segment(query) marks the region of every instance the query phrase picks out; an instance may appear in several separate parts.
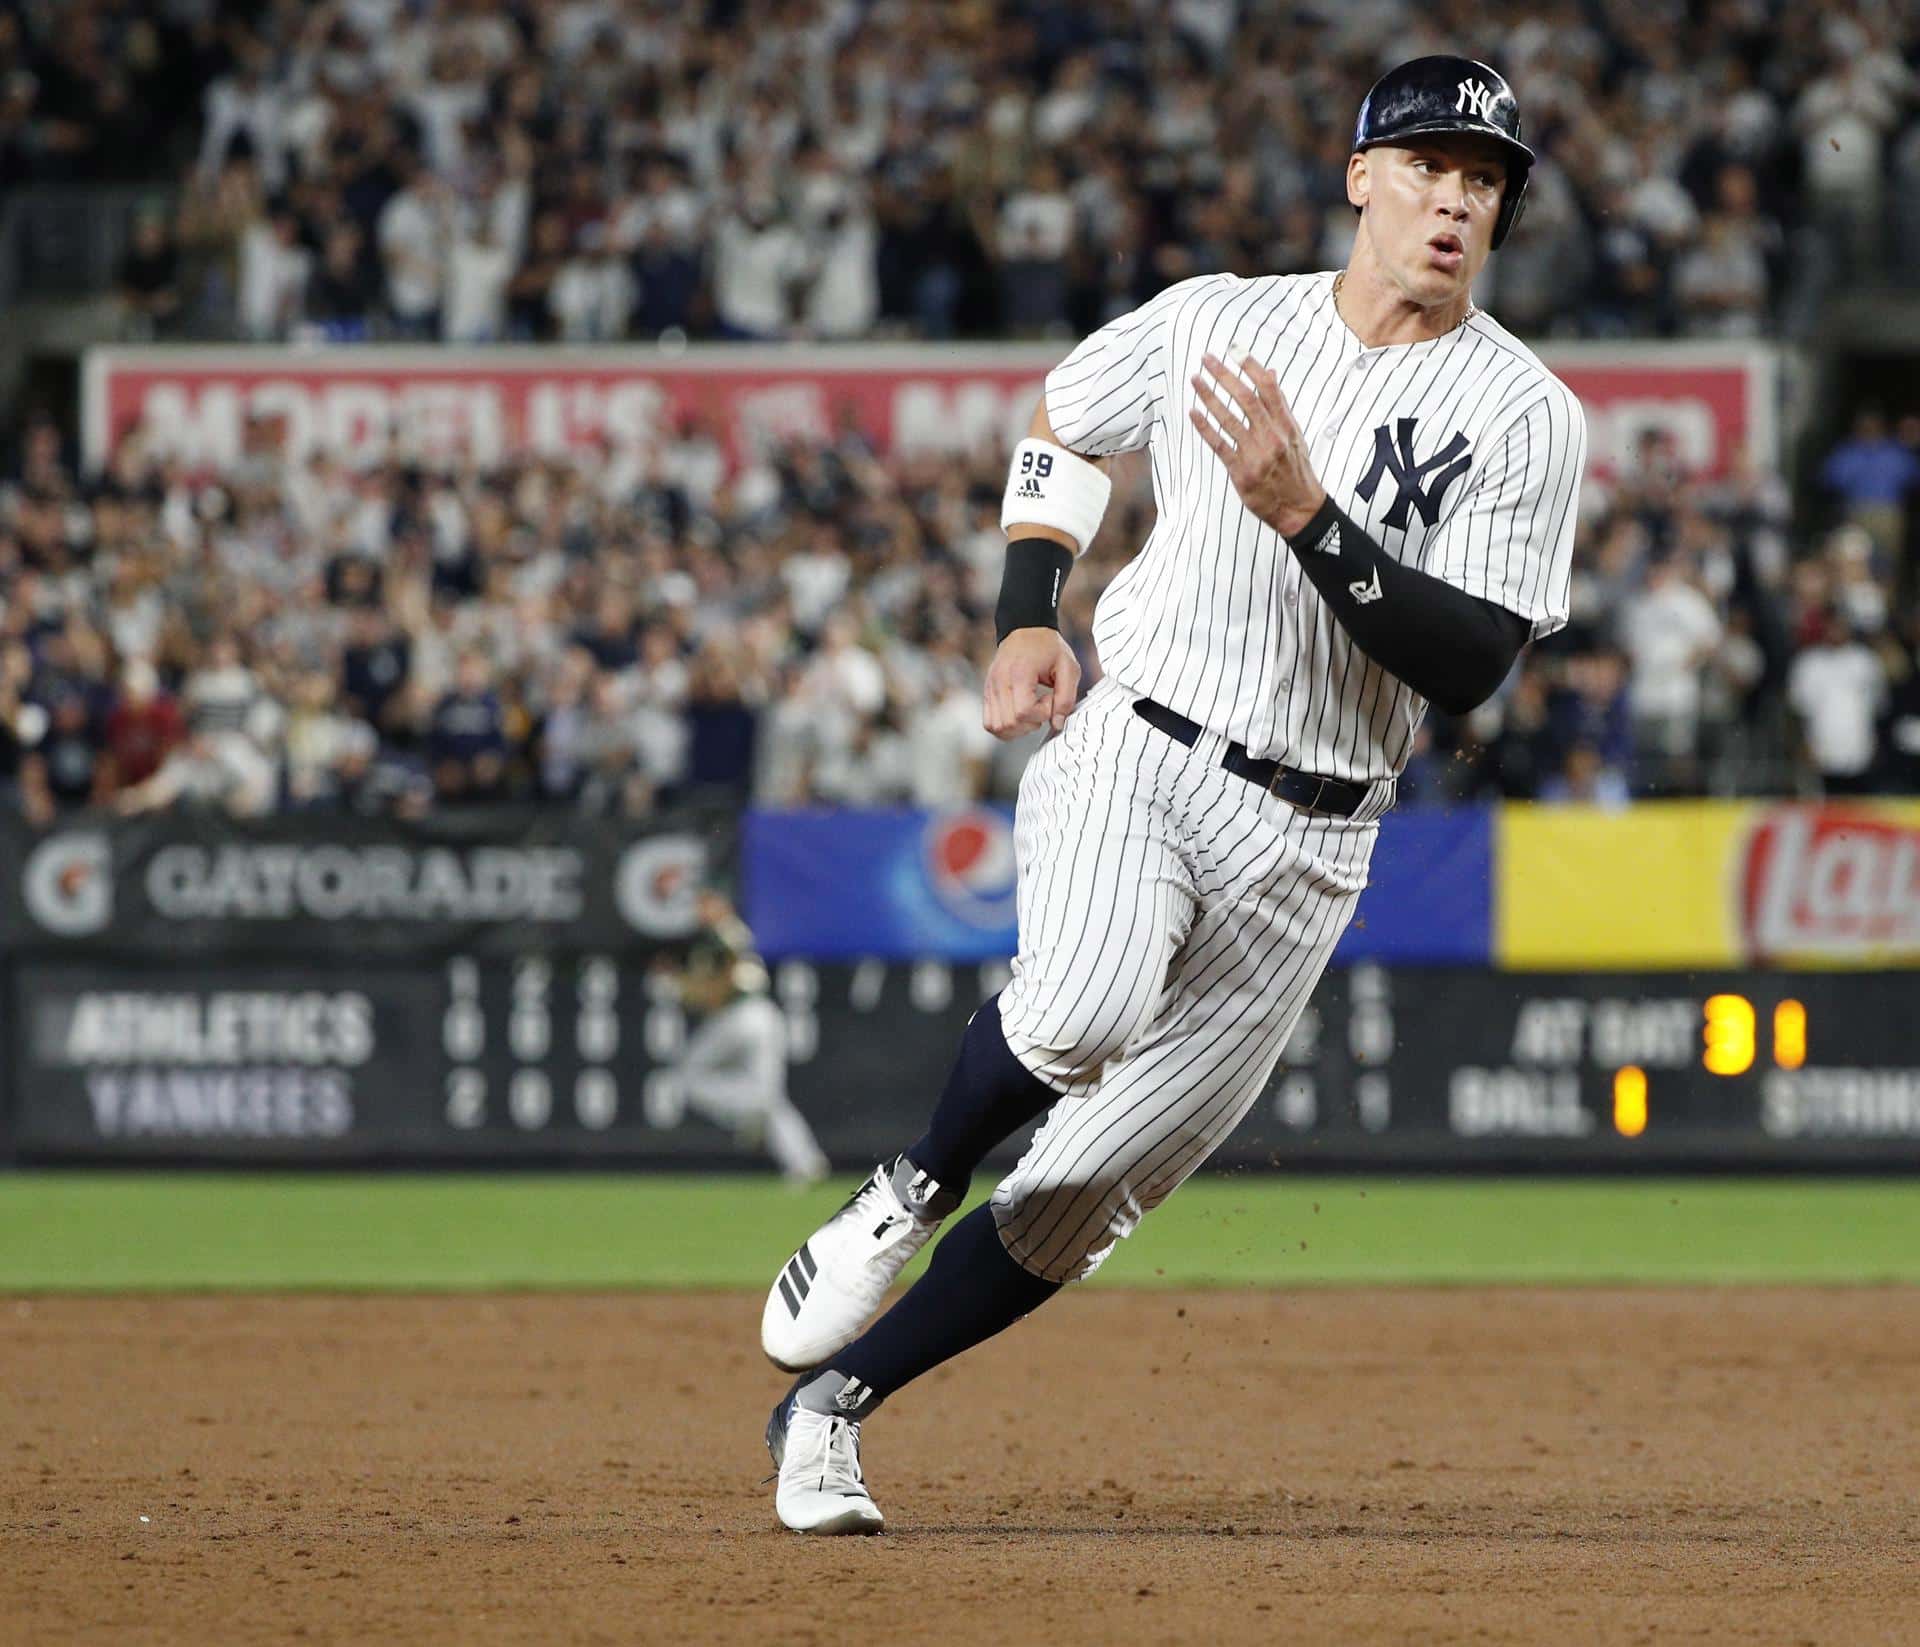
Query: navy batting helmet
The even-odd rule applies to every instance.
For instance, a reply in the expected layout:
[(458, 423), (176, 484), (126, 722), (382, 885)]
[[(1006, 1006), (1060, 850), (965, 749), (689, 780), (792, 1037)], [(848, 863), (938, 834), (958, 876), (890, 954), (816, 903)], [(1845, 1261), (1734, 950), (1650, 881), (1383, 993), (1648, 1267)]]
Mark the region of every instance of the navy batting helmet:
[(1439, 55), (1414, 59), (1391, 70), (1374, 85), (1360, 106), (1354, 137), (1355, 152), (1381, 145), (1403, 145), (1415, 138), (1448, 134), (1481, 136), (1496, 142), (1505, 155), (1508, 173), (1501, 206), (1491, 240), (1492, 248), (1500, 248), (1520, 214), (1535, 153), (1524, 144), (1517, 100), (1504, 78), (1485, 64), (1463, 57)]

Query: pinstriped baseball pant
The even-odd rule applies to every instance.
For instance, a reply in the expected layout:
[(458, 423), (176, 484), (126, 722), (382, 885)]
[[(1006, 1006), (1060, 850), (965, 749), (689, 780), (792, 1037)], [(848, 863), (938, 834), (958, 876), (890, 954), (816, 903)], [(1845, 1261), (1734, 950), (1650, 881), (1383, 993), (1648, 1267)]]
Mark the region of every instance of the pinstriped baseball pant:
[(994, 1216), (1007, 1251), (1028, 1270), (1056, 1282), (1083, 1278), (1226, 1139), (1261, 1092), (1365, 885), (1370, 853), (1392, 786), (1381, 784), (1353, 820), (1305, 814), (1219, 766), (1225, 742), (1208, 732), (1190, 750), (1134, 714), (1135, 694), (1104, 680), (1026, 769), (1016, 819), (1020, 951), (999, 1004), (1008, 1047), (1033, 1074), (1060, 1093), (1020, 1163), (994, 1192)]

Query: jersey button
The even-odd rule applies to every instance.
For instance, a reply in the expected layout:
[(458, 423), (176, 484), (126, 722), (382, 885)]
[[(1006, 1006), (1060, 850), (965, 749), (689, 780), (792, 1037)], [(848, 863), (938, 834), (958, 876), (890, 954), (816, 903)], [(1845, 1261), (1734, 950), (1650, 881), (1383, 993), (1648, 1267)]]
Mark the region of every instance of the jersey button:
[(1293, 607), (1297, 606), (1298, 598), (1297, 590), (1287, 590), (1285, 599), (1288, 607)]
[(1324, 425), (1321, 431), (1322, 438), (1326, 440), (1333, 440), (1339, 433), (1339, 426), (1337, 422)]

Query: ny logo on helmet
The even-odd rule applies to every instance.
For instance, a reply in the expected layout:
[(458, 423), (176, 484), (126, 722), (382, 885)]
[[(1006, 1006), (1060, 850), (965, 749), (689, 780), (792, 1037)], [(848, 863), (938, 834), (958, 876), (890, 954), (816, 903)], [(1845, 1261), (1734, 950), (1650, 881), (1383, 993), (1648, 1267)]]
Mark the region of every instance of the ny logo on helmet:
[(1375, 451), (1373, 462), (1355, 489), (1361, 500), (1371, 502), (1382, 478), (1390, 471), (1398, 489), (1395, 501), (1383, 520), (1383, 526), (1405, 531), (1410, 508), (1417, 508), (1425, 525), (1431, 527), (1437, 522), (1447, 489), (1471, 467), (1472, 455), (1465, 434), (1456, 431), (1443, 449), (1421, 462), (1414, 457), (1413, 440), (1418, 418), (1404, 417), (1397, 419), (1392, 437), (1384, 424), (1374, 429)]
[(1497, 94), (1480, 81), (1471, 78), (1459, 82), (1456, 112), (1470, 112), (1482, 121), (1493, 123)]

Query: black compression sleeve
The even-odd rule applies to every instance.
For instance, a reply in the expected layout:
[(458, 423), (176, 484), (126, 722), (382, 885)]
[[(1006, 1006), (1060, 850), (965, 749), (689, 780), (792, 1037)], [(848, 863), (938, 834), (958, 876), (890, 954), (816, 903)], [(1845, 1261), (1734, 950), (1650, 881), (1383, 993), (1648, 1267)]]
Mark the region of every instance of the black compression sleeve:
[(1058, 628), (1058, 602), (1075, 557), (1069, 549), (1049, 539), (1034, 537), (1010, 541), (1003, 569), (1003, 580), (995, 613), (996, 640), (1002, 642), (1013, 629), (1028, 627)]
[(1529, 635), (1528, 621), (1496, 603), (1480, 599), (1436, 577), (1396, 561), (1328, 498), (1307, 526), (1288, 541), (1300, 565), (1338, 621), (1367, 656), (1445, 712), (1461, 715), (1487, 700), (1500, 685)]

